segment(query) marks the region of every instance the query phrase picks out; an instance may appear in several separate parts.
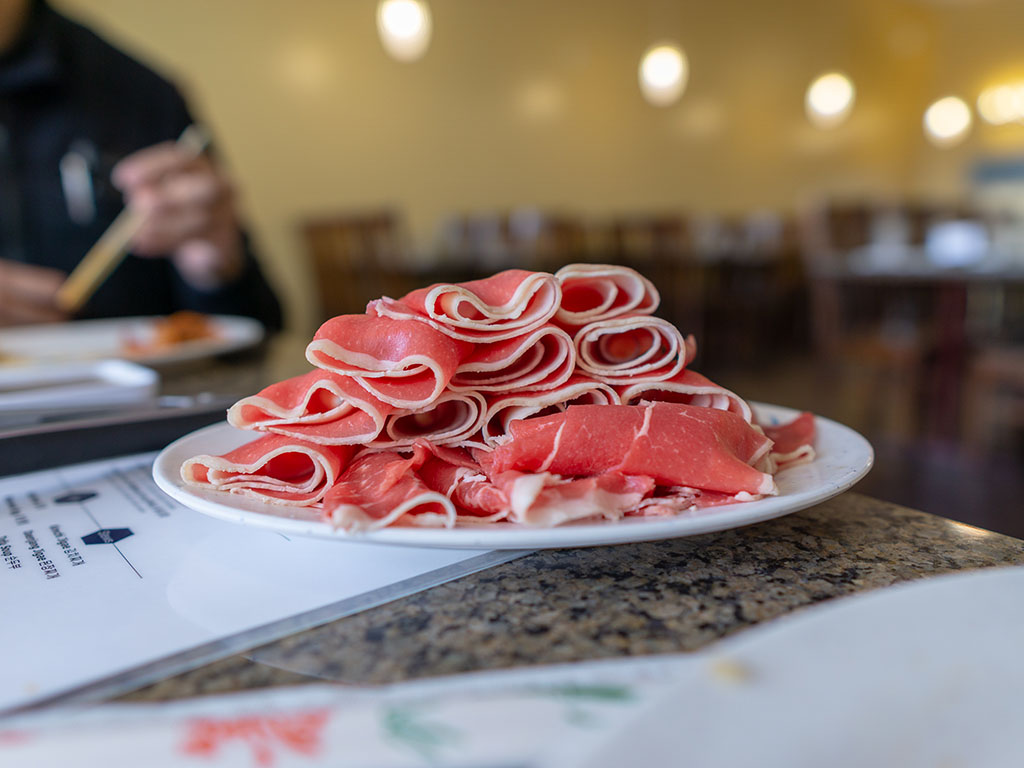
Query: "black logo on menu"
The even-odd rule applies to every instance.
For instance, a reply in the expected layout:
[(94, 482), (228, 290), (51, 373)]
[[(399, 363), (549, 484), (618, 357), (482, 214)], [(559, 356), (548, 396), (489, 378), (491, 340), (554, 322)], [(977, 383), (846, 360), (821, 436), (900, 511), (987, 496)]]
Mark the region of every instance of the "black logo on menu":
[(116, 528), (114, 529), (101, 529), (95, 532), (82, 537), (83, 542), (88, 545), (99, 544), (114, 544), (134, 534), (129, 528)]
[(89, 500), (98, 496), (98, 493), (94, 491), (78, 491), (76, 492), (71, 492), (55, 498), (54, 501), (58, 504), (67, 504), (80, 503)]

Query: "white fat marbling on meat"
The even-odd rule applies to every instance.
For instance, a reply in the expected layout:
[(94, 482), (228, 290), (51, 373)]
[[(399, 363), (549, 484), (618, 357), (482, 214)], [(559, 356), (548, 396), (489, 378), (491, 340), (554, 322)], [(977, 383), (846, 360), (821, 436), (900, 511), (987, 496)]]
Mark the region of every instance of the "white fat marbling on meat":
[(566, 422), (564, 420), (559, 427), (554, 438), (552, 448), (550, 452), (542, 464), (538, 467), (537, 472), (546, 472), (551, 465), (559, 451), (561, 441)]
[(643, 421), (639, 430), (634, 437), (634, 443), (639, 439), (645, 436), (649, 433), (653, 409), (653, 404), (647, 404), (644, 409), (644, 414)]

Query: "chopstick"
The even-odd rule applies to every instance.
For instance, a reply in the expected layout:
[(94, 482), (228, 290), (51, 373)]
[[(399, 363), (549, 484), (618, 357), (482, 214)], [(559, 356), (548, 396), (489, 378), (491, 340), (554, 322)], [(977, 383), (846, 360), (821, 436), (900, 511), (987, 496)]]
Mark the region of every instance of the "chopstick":
[[(56, 294), (56, 303), (60, 309), (70, 314), (80, 310), (124, 258), (128, 244), (144, 222), (144, 216), (126, 207), (114, 220), (64, 282)], [(204, 130), (195, 124), (187, 126), (177, 140), (177, 145), (194, 157), (198, 157), (205, 149), (208, 143), (208, 137)]]

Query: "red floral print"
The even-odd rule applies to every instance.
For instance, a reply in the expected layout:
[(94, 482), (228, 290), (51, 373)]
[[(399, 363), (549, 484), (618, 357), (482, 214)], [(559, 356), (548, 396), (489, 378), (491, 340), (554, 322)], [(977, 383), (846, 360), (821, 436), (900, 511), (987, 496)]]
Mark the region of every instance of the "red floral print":
[(306, 755), (313, 756), (319, 753), (323, 728), (329, 716), (329, 710), (312, 710), (293, 713), (261, 716), (257, 715), (228, 719), (204, 718), (190, 721), (182, 751), (191, 756), (209, 758), (215, 756), (223, 743), (238, 742), (247, 745), (251, 752), (255, 766), (273, 766), (276, 758), (275, 748), (282, 748)]

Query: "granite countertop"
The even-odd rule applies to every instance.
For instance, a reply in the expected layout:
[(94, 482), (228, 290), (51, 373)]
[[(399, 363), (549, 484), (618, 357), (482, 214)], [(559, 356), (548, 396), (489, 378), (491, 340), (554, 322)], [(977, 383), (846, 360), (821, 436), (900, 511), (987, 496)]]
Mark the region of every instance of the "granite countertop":
[(814, 508), (746, 528), (660, 542), (582, 549), (541, 551), (463, 578), (163, 681), (122, 697), (126, 700), (164, 700), (201, 694), (331, 679), (351, 684), (379, 684), (475, 670), (696, 650), (717, 639), (815, 602), (951, 571), (1024, 563), (1024, 541), (1018, 540), (848, 492)]

